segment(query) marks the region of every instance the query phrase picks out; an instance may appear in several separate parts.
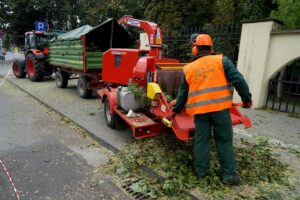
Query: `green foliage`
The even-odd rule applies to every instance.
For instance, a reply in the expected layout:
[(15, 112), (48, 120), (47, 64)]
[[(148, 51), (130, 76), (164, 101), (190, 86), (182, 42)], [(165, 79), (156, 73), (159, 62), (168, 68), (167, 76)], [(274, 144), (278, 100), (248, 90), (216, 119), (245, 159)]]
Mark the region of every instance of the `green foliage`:
[(2, 29), (6, 28), (6, 24), (8, 20), (9, 12), (10, 11), (7, 5), (7, 0), (1, 0), (0, 3), (0, 29)]
[[(62, 8), (61, 12), (58, 13), (62, 20), (64, 18), (66, 19), (62, 21), (60, 21), (61, 23), (65, 22), (67, 24), (63, 24), (64, 30), (71, 30), (76, 28), (82, 25), (80, 22), (80, 17), (84, 11), (83, 8), (84, 3), (80, 0), (67, 0), (62, 2), (66, 3), (62, 6)], [(60, 29), (59, 27), (56, 29)]]
[[(271, 183), (273, 182), (282, 183), (285, 181), (284, 176), (280, 170), (285, 169), (285, 166), (272, 157), (270, 149), (267, 145), (267, 142), (263, 141), (257, 144), (251, 145), (251, 148), (242, 148), (236, 149), (236, 161), (239, 168), (239, 172), (245, 181), (255, 183), (261, 181)], [(249, 145), (248, 143), (244, 142), (244, 144)]]
[(5, 15), (6, 15), (4, 23), (10, 23), (8, 24), (7, 24), (9, 29), (12, 31), (23, 35), (25, 31), (34, 29), (34, 21), (38, 20), (38, 19), (42, 20), (40, 12), (34, 8), (35, 2), (36, 4), (35, 0), (29, 0), (27, 1), (23, 0), (19, 0), (13, 1), (5, 0), (3, 1), (6, 7), (6, 11)]
[(124, 15), (131, 15), (136, 18), (149, 20), (158, 23), (166, 35), (179, 35), (181, 31), (184, 27), (189, 27), (202, 26), (208, 23), (219, 24), (238, 23), (244, 20), (251, 20), (255, 19), (268, 18), (270, 15), (277, 18), (285, 23), (285, 28), (300, 28), (299, 12), (300, 8), (300, 2), (293, 0), (216, 0), (209, 1), (203, 0), (67, 0), (63, 1), (55, 0), (2, 0), (0, 3), (0, 28), (16, 35), (23, 35), (25, 31), (34, 29), (34, 21), (46, 21), (52, 29), (71, 30), (81, 25), (88, 24), (95, 26), (101, 23), (108, 18), (113, 18), (117, 19)]
[(94, 26), (92, 25), (97, 25), (103, 21), (103, 14), (100, 10), (102, 9), (102, 5), (104, 4), (104, 0), (81, 0), (81, 4), (83, 5), (82, 10), (82, 12), (80, 18), (80, 22), (82, 25), (87, 24)]
[[(220, 172), (220, 166), (217, 157), (216, 149), (212, 147), (211, 156), (210, 171), (209, 175), (203, 179), (198, 179), (195, 174), (193, 166), (193, 151), (192, 147), (178, 141), (173, 137), (169, 135), (164, 135), (159, 137), (135, 141), (124, 149), (119, 153), (111, 158), (106, 166), (102, 166), (101, 169), (108, 169), (107, 171), (114, 174), (118, 174), (119, 176), (134, 179), (144, 177), (146, 182), (136, 184), (133, 188), (143, 193), (150, 190), (155, 197), (160, 198), (167, 196), (168, 198), (175, 197), (184, 197), (184, 191), (196, 188), (201, 191), (209, 194), (214, 198), (224, 198), (228, 192), (233, 192), (230, 187), (223, 184), (219, 178)], [(242, 141), (242, 144), (235, 148), (238, 172), (241, 176), (244, 184), (255, 187), (261, 184), (269, 184), (286, 185), (288, 184), (284, 174), (286, 166), (274, 158), (266, 142), (262, 141), (256, 144), (252, 144)], [(166, 177), (166, 182), (159, 183), (155, 180), (140, 175), (139, 166), (147, 166), (157, 171)], [(274, 192), (263, 196), (272, 196)]]
[(296, 0), (275, 0), (275, 1), (278, 5), (278, 9), (271, 12), (271, 17), (277, 18), (278, 19), (285, 23), (284, 24), (283, 28), (286, 29), (299, 29), (300, 27), (300, 1)]
[(82, 22), (83, 24), (87, 23), (95, 26), (99, 24), (108, 18), (115, 18), (117, 19), (122, 16), (127, 12), (127, 10), (124, 4), (121, 0), (103, 0), (99, 1), (91, 0), (83, 0), (83, 2), (85, 2), (84, 16), (82, 16)]
[(11, 35), (9, 34), (5, 34), (3, 38), (2, 44), (2, 48), (9, 49), (10, 48), (11, 40)]
[(215, 9), (214, 18), (212, 21), (213, 24), (218, 24), (239, 23), (246, 20), (264, 19), (269, 17), (271, 11), (276, 8), (276, 4), (274, 4), (272, 0), (221, 0), (217, 0), (216, 2)]
[(26, 31), (35, 29), (34, 21), (46, 21), (51, 29), (55, 29), (68, 30), (76, 28), (79, 24), (77, 19), (81, 12), (81, 5), (79, 0), (68, 0), (64, 1), (50, 0), (16, 0), (12, 1), (8, 0), (4, 0), (0, 2), (0, 10), (2, 11), (0, 14), (0, 25), (4, 27), (15, 35), (23, 35)]
[(99, 24), (105, 20), (109, 18), (113, 18), (118, 19), (124, 15), (133, 15), (131, 16), (141, 19), (145, 18), (144, 17), (144, 9), (146, 1), (144, 0), (125, 0), (127, 1), (121, 0), (81, 0), (82, 4), (83, 4), (82, 15), (80, 16), (81, 24), (89, 24), (94, 26)]
[(227, 24), (232, 23), (235, 21), (234, 12), (235, 14), (234, 0), (218, 0), (216, 1), (214, 17), (212, 21), (213, 24)]
[(151, 102), (150, 101), (147, 96), (145, 89), (143, 87), (139, 87), (137, 83), (133, 83), (128, 85), (128, 89), (134, 94), (135, 100), (140, 102), (143, 105), (147, 105)]
[[(57, 1), (51, 0), (53, 1), (45, 0), (29, 0), (33, 2), (26, 2), (28, 3), (28, 7), (30, 7), (34, 8), (33, 10), (29, 10), (29, 14), (35, 16), (28, 22), (27, 27), (32, 27), (31, 30), (35, 29), (34, 28), (34, 21), (46, 21), (49, 25), (50, 28), (55, 29), (67, 30), (71, 29), (76, 26), (69, 20), (68, 16), (68, 12), (67, 8), (71, 2), (70, 0), (62, 1)], [(77, 1), (76, 0), (72, 3), (74, 7), (77, 3)], [(22, 31), (21, 34), (23, 34)], [(24, 28), (23, 31), (24, 33)]]
[(288, 117), (300, 119), (300, 114), (298, 113), (288, 113), (287, 117), (288, 115)]
[[(174, 99), (174, 97), (172, 95), (168, 94), (165, 92), (164, 93), (165, 97), (167, 102), (169, 103), (173, 101)], [(175, 98), (176, 98), (176, 97), (175, 96)]]
[(276, 6), (273, 2), (273, 0), (235, 0), (234, 4), (235, 8), (235, 22), (240, 22), (246, 20), (264, 19), (269, 17), (271, 10), (275, 8)]
[(194, 0), (151, 0), (148, 4), (146, 8), (145, 13), (146, 19), (153, 21), (159, 24), (163, 30), (165, 34), (172, 35), (180, 34), (179, 33), (182, 27), (195, 26), (202, 25), (209, 22), (212, 18), (213, 9), (214, 1)]
[[(52, 29), (70, 30), (76, 28), (81, 25), (88, 24), (94, 26), (98, 25), (108, 18), (119, 18), (125, 14), (129, 14), (138, 17), (143, 17), (144, 7), (145, 0), (135, 0), (137, 1), (130, 0), (126, 1), (122, 0), (67, 0), (63, 1), (53, 0), (17, 0), (13, 1), (5, 0), (0, 2), (0, 10), (7, 13), (3, 13), (3, 17), (7, 15), (9, 16), (2, 20), (9, 23), (9, 29), (15, 31), (19, 34), (23, 34), (25, 30), (30, 30), (34, 29), (34, 21), (47, 21)], [(5, 4), (7, 7), (3, 8)]]

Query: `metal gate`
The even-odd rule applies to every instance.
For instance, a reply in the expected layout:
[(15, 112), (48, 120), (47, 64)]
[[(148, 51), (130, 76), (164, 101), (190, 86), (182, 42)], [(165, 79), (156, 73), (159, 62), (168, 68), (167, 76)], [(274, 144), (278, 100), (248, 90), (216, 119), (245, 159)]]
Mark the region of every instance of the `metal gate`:
[(182, 62), (188, 62), (192, 60), (191, 49), (190, 38), (191, 34), (196, 33), (202, 33), (209, 34), (212, 36), (214, 44), (214, 51), (217, 53), (221, 53), (225, 55), (231, 59), (235, 63), (237, 62), (238, 56), (239, 45), (241, 32), (241, 24), (231, 24), (229, 25), (224, 25), (218, 26), (208, 25), (200, 27), (187, 27), (182, 29), (178, 35), (174, 36), (168, 35), (164, 36), (164, 42), (168, 47), (164, 52), (166, 57), (179, 59)]
[(297, 60), (291, 64), (287, 66), (272, 79), (270, 80), (269, 85), (267, 98), (266, 103), (266, 107), (275, 110), (286, 112), (300, 113), (300, 60)]

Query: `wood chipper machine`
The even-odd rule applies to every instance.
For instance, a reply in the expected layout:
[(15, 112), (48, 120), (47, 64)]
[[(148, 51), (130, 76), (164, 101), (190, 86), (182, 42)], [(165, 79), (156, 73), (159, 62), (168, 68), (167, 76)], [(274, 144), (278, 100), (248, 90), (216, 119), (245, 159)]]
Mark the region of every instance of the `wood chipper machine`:
[[(166, 58), (162, 58), (163, 40), (163, 36), (159, 27), (154, 23), (135, 19), (129, 16), (123, 16), (118, 22), (125, 25), (142, 29), (147, 34), (149, 42), (150, 50), (112, 48), (106, 51), (103, 55), (102, 78), (106, 84), (105, 88), (98, 91), (98, 93), (101, 97), (104, 104), (104, 114), (107, 125), (112, 128), (116, 128), (116, 121), (120, 118), (124, 120), (132, 129), (133, 135), (136, 139), (155, 136), (172, 130), (178, 139), (184, 141), (188, 141), (193, 138), (195, 131), (193, 120), (193, 116), (187, 115), (184, 111), (176, 115), (172, 122), (168, 121), (166, 118), (171, 111), (174, 102), (168, 103), (166, 94), (176, 96), (179, 87), (182, 70), (185, 63), (180, 63), (179, 60)], [(234, 104), (230, 111), (233, 125), (243, 124), (247, 127), (251, 127), (251, 122), (247, 117), (241, 114), (237, 108), (238, 104)], [(147, 101), (140, 101), (144, 99)]]

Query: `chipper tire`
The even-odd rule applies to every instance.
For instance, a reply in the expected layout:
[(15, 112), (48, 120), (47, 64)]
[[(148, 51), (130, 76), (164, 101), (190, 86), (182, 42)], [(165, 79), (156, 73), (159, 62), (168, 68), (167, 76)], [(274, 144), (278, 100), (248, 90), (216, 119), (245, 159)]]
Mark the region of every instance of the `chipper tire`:
[(13, 63), (12, 67), (14, 75), (18, 78), (25, 78), (27, 73), (26, 74), (25, 67), (25, 60), (24, 60), (17, 59), (13, 61)]
[(108, 97), (107, 97), (104, 102), (104, 115), (107, 126), (109, 126), (111, 128), (115, 129), (116, 127), (117, 116), (115, 114), (111, 113), (110, 109), (110, 105)]
[(80, 97), (84, 98), (88, 98), (92, 97), (93, 91), (92, 89), (88, 89), (88, 83), (90, 82), (90, 78), (86, 76), (82, 75), (78, 78), (77, 85), (77, 90)]
[(55, 76), (56, 86), (59, 88), (66, 88), (68, 84), (69, 74), (66, 72), (59, 70), (57, 72), (56, 70)]
[(27, 72), (28, 76), (31, 81), (38, 82), (43, 81), (44, 77), (44, 61), (40, 59), (39, 59), (34, 55), (30, 53), (26, 57), (26, 64)]

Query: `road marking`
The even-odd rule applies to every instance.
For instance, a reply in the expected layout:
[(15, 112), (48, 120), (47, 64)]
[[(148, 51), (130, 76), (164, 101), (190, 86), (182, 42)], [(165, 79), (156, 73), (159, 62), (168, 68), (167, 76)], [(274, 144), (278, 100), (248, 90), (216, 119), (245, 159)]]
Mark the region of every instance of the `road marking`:
[(1, 86), (5, 83), (6, 79), (10, 78), (9, 77), (10, 74), (11, 76), (11, 72), (12, 68), (10, 68), (6, 74), (3, 79), (0, 83), (0, 87)]
[(19, 196), (17, 189), (15, 186), (15, 185), (7, 169), (2, 161), (3, 160), (0, 160), (0, 164), (1, 164), (4, 170), (5, 171), (8, 178), (13, 188), (17, 199), (19, 200), (20, 199)]

